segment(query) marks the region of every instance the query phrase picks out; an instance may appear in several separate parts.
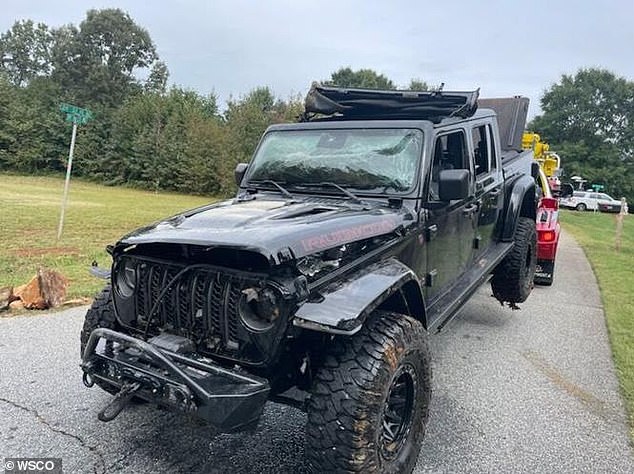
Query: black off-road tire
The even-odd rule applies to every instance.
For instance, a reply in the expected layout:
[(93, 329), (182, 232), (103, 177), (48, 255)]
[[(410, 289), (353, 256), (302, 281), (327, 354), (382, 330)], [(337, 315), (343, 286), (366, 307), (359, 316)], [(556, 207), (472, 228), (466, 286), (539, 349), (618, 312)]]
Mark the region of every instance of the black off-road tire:
[[(121, 327), (116, 320), (112, 299), (111, 290), (111, 286), (107, 285), (102, 291), (94, 300), (91, 307), (86, 314), (84, 324), (80, 336), (80, 356), (83, 355), (84, 350), (91, 334), (93, 330), (99, 327), (117, 330)], [(109, 393), (115, 394), (119, 391), (114, 387), (106, 383), (95, 380), (95, 384)]]
[(587, 210), (587, 208), (586, 204), (582, 203), (580, 203), (576, 205), (575, 209), (578, 211), (583, 211)]
[(307, 405), (308, 418), (306, 432), (307, 437), (306, 456), (311, 472), (366, 473), (409, 473), (413, 470), (425, 432), (431, 396), (431, 366), (425, 331), (419, 322), (408, 316), (384, 312), (375, 312), (358, 335), (335, 339), (322, 365), (317, 372)]
[(537, 240), (534, 220), (526, 217), (520, 217), (517, 226), (514, 239), (514, 247), (496, 268), (491, 281), (493, 296), (501, 302), (512, 305), (523, 302), (528, 298), (533, 286), (537, 256)]

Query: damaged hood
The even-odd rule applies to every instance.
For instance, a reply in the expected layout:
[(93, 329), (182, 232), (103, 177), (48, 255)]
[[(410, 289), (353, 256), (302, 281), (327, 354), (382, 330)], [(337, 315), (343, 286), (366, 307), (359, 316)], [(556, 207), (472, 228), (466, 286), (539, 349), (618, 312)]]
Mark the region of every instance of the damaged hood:
[(190, 211), (136, 230), (122, 238), (118, 245), (130, 245), (152, 243), (175, 243), (247, 249), (259, 252), (275, 263), (294, 257), (300, 257), (343, 244), (394, 232), (413, 223), (415, 219), (407, 208), (394, 209), (372, 203), (366, 206), (320, 200), (312, 203), (310, 199), (302, 201), (285, 201), (259, 197), (251, 200), (230, 200)]

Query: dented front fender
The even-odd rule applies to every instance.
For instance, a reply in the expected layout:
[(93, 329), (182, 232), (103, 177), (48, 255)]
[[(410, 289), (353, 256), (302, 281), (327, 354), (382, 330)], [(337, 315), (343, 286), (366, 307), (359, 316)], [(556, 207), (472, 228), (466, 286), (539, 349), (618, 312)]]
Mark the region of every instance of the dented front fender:
[(352, 274), (348, 278), (336, 281), (312, 297), (298, 309), (293, 320), (295, 326), (327, 333), (352, 335), (360, 330), (369, 314), (370, 314), (396, 293), (400, 292), (404, 303), (418, 319), (424, 318), (422, 291), (417, 277), (411, 269), (396, 259), (392, 258), (374, 264)]

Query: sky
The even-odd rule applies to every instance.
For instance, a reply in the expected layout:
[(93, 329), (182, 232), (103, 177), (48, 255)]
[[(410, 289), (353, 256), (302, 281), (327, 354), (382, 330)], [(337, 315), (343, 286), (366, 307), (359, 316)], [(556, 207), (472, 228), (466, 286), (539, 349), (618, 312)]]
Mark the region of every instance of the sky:
[(79, 24), (89, 9), (115, 7), (128, 12), (135, 22), (149, 31), (161, 59), (166, 62), (170, 71), (170, 83), (195, 90), (202, 94), (215, 93), (221, 105), (231, 97), (241, 97), (257, 86), (268, 86), (280, 98), (306, 93), (312, 81), (326, 80), (339, 67), (369, 68), (385, 75), (404, 88), (413, 77), (434, 85), (445, 83), (444, 90), (473, 90), (479, 87), (481, 97), (528, 96), (531, 101), (530, 116), (539, 113), (539, 101), (544, 91), (559, 80), (562, 74), (573, 74), (580, 68), (599, 67), (634, 81), (634, 0), (590, 1), (535, 0), (531, 2), (447, 0), (434, 2), (422, 0), (324, 0), (314, 1), (292, 0), (209, 0), (150, 1), (128, 0), (1, 0), (0, 33), (8, 30), (16, 20), (29, 19), (55, 27), (70, 23)]

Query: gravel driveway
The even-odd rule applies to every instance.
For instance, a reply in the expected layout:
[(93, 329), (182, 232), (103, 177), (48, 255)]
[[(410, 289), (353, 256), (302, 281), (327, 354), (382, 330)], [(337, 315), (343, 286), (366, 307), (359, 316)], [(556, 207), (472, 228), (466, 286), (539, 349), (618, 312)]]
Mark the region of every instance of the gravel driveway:
[[(571, 238), (563, 235), (554, 286), (537, 288), (518, 312), (499, 306), (486, 284), (442, 334), (431, 337), (434, 366), (434, 391), (430, 424), (415, 472), (633, 473), (634, 469), (625, 416), (612, 363), (596, 281), (582, 251)], [(0, 319), (0, 457), (43, 456), (63, 458), (64, 472), (249, 473), (302, 472), (304, 414), (294, 409), (269, 404), (255, 433), (215, 436), (205, 425), (142, 405), (131, 406), (111, 423), (100, 423), (95, 416), (111, 397), (96, 388), (86, 390), (80, 381), (78, 337), (86, 307), (52, 314)]]

